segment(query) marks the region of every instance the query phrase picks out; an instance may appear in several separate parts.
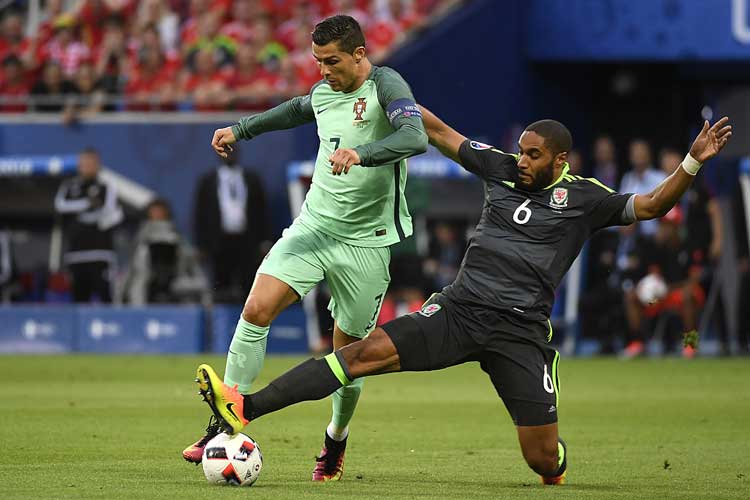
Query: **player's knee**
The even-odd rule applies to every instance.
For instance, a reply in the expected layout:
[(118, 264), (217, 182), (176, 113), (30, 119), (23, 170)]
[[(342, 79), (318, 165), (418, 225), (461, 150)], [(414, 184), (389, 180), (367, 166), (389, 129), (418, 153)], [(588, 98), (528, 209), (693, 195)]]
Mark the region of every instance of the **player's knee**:
[(255, 295), (250, 295), (245, 303), (242, 313), (242, 318), (246, 321), (254, 325), (262, 327), (267, 326), (274, 320), (274, 310), (269, 304), (260, 299)]

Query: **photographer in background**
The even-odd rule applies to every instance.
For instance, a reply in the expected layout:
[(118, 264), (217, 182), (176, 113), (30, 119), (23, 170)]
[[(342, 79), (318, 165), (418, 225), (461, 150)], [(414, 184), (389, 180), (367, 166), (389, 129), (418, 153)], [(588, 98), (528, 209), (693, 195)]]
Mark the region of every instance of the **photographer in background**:
[(155, 199), (146, 207), (146, 219), (141, 226), (136, 238), (135, 247), (126, 278), (124, 288), (129, 303), (135, 305), (159, 303), (173, 303), (200, 302), (203, 294), (207, 289), (207, 280), (198, 263), (196, 252), (179, 233), (173, 222), (171, 208), (164, 199)]
[(64, 232), (67, 248), (63, 258), (71, 273), (73, 298), (74, 302), (90, 302), (95, 296), (100, 302), (107, 303), (112, 301), (111, 284), (111, 274), (115, 259), (113, 248), (112, 229), (123, 220), (123, 213), (118, 202), (115, 188), (99, 178), (100, 160), (98, 152), (92, 148), (87, 148), (80, 153), (78, 163), (78, 175), (62, 182), (55, 199), (55, 211), (64, 217)]

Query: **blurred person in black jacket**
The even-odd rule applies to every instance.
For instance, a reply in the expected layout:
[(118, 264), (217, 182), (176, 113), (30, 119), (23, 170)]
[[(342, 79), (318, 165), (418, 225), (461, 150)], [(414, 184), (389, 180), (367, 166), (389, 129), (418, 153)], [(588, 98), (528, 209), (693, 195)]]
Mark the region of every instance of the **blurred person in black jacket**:
[(71, 272), (73, 297), (75, 302), (89, 302), (96, 296), (100, 302), (111, 303), (111, 279), (112, 267), (115, 263), (115, 255), (113, 248), (112, 229), (123, 220), (123, 214), (117, 199), (116, 188), (99, 178), (100, 167), (100, 156), (94, 148), (88, 148), (80, 153), (78, 163), (78, 175), (62, 182), (55, 199), (55, 211), (64, 216), (64, 231), (67, 249), (63, 259)]
[(146, 207), (146, 219), (141, 226), (136, 237), (134, 250), (124, 285), (125, 294), (130, 304), (137, 305), (156, 303), (200, 302), (203, 293), (207, 287), (207, 281), (199, 264), (196, 253), (192, 247), (179, 233), (173, 222), (171, 208), (165, 199), (155, 199)]
[(215, 300), (219, 302), (241, 302), (245, 299), (260, 261), (270, 247), (269, 213), (267, 208), (264, 190), (259, 178), (252, 172), (241, 167), (238, 162), (238, 149), (236, 148), (220, 166), (200, 179), (197, 190), (194, 213), (194, 232), (198, 249), (207, 260), (212, 270)]

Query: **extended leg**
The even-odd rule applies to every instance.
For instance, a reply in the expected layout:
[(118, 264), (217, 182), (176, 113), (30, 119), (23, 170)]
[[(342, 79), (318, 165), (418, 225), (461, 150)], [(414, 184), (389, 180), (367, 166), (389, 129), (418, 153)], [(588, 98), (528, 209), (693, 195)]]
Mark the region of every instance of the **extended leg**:
[(297, 295), (288, 284), (272, 276), (264, 274), (258, 274), (246, 301), (229, 348), (224, 378), (226, 384), (232, 386), (237, 385), (240, 393), (249, 393), (252, 384), (262, 369), (265, 356), (267, 338), (271, 322), (287, 307), (298, 299)]
[[(267, 338), (271, 321), (276, 318), (281, 311), (297, 300), (297, 295), (286, 283), (270, 275), (258, 274), (246, 301), (229, 348), (224, 378), (225, 383), (231, 387), (237, 386), (240, 393), (247, 393), (262, 368), (265, 356)], [(212, 417), (203, 436), (183, 451), (183, 458), (190, 462), (201, 463), (204, 446), (221, 431), (219, 422)]]

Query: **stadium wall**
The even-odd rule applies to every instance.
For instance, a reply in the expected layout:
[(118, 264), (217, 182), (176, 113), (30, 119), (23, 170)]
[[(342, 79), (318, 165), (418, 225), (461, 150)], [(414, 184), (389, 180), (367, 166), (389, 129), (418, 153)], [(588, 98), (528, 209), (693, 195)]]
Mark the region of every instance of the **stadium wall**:
[[(38, 123), (6, 122), (0, 125), (0, 156), (45, 155), (75, 154), (85, 147), (92, 146), (99, 150), (104, 165), (153, 190), (172, 204), (178, 227), (187, 234), (191, 234), (191, 219), (194, 191), (200, 176), (216, 166), (219, 160), (209, 145), (214, 129), (236, 121), (237, 116), (223, 116), (212, 121), (210, 117), (200, 117), (200, 123), (193, 117), (176, 114), (172, 116), (156, 115), (129, 116), (120, 114), (116, 116), (105, 116), (70, 127), (61, 125), (58, 120)], [(316, 136), (313, 128), (309, 126), (290, 131), (281, 131), (241, 144), (241, 163), (256, 171), (263, 178), (275, 228), (280, 231), (289, 221), (285, 171), (287, 163), (296, 158), (308, 158), (312, 153), (298, 137), (306, 135)]]

